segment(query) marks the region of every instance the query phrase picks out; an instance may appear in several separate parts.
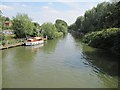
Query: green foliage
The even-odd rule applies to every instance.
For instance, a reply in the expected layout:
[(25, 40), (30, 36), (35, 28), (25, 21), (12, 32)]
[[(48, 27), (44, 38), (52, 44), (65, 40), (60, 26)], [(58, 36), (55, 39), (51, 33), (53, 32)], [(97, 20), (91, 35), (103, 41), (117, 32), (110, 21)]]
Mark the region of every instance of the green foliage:
[(0, 9), (0, 29), (5, 30), (9, 29), (13, 29), (11, 25), (11, 27), (5, 26), (5, 21), (11, 21), (9, 17), (6, 17), (2, 15), (2, 11)]
[(33, 32), (33, 36), (41, 36), (40, 30), (41, 31), (40, 25), (36, 22), (32, 23), (34, 24)]
[(113, 27), (118, 28), (120, 27), (119, 20), (120, 22), (120, 16), (119, 18), (120, 12), (120, 2), (114, 3), (104, 2), (99, 4), (98, 3), (97, 7), (93, 7), (91, 10), (87, 10), (84, 15), (85, 16), (80, 16), (76, 19), (75, 23), (70, 26), (69, 25), (69, 29), (71, 29), (73, 31), (77, 32), (81, 32), (85, 33), (93, 31), (98, 31), (102, 29), (111, 28)]
[(5, 21), (10, 21), (10, 18), (8, 17), (6, 17)]
[(48, 39), (52, 39), (55, 38), (55, 32), (57, 32), (55, 25), (51, 23), (45, 23), (41, 25), (41, 27), (43, 31), (43, 36), (46, 36), (47, 34)]
[(58, 32), (56, 26), (54, 24), (50, 23), (45, 23), (41, 25), (42, 33), (44, 37), (47, 35), (48, 39), (53, 39), (58, 37), (63, 36), (63, 32), (58, 31), (60, 32)]
[(112, 48), (112, 50), (115, 54), (120, 55), (120, 31), (118, 34), (117, 32), (116, 40), (115, 38), (114, 44)]
[(55, 37), (54, 35), (55, 38), (63, 36), (63, 33), (61, 32), (55, 32)]
[(83, 37), (83, 42), (84, 42), (93, 47), (98, 48), (105, 49), (109, 49), (116, 53), (120, 55), (120, 28), (110, 28), (108, 29), (104, 29), (101, 31), (92, 32), (87, 34)]
[[(111, 2), (113, 3), (105, 2), (101, 3), (96, 6), (98, 7), (94, 7), (90, 10), (87, 10), (84, 15), (85, 16), (80, 16), (76, 19), (75, 23), (74, 23), (68, 27), (69, 31), (71, 32), (75, 32), (80, 33), (79, 35), (87, 33), (83, 38), (83, 42), (84, 42), (93, 47), (98, 48), (105, 49), (109, 49), (113, 52), (120, 55), (120, 28), (119, 30), (120, 26), (120, 22), (119, 24), (120, 19), (119, 14), (120, 16), (120, 1), (118, 2)], [(108, 28), (110, 29), (107, 29)]]
[(58, 32), (63, 32), (63, 34), (66, 34), (67, 32), (67, 23), (65, 21), (58, 19), (55, 21), (55, 25), (56, 27)]
[(0, 9), (0, 17), (2, 15), (2, 11)]
[(5, 40), (11, 39), (10, 38), (10, 36), (8, 35), (3, 35), (2, 39)]
[(82, 28), (82, 24), (84, 20), (84, 18), (85, 17), (81, 16), (77, 18), (75, 23), (77, 31), (80, 31)]
[(0, 19), (0, 29), (4, 30), (2, 29), (4, 29), (4, 25), (6, 17), (2, 16), (2, 14), (1, 12)]
[(68, 30), (69, 32), (73, 31), (77, 32), (76, 24), (74, 23), (68, 27)]
[(33, 35), (33, 30), (34, 26), (31, 20), (28, 16), (29, 15), (23, 14), (17, 14), (15, 18), (13, 20), (13, 28), (15, 31), (16, 36), (22, 38), (22, 37), (26, 37), (27, 35), (31, 36), (29, 35)]
[(7, 26), (3, 26), (3, 30), (6, 30), (10, 28)]

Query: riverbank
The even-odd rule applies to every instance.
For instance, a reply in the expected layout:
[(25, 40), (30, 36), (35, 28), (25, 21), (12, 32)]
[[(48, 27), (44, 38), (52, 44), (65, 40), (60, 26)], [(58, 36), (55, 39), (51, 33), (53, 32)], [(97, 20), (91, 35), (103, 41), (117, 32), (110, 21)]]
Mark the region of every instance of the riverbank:
[(75, 37), (81, 39), (81, 41), (89, 46), (90, 46), (97, 49), (101, 49), (106, 51), (110, 51), (110, 52), (114, 54), (112, 55), (117, 55), (119, 58), (120, 54), (120, 28), (110, 28), (106, 29), (102, 29), (101, 31), (97, 31), (85, 33), (79, 32), (76, 31), (76, 32), (72, 30), (69, 32)]
[(15, 47), (24, 45), (24, 42), (20, 42), (20, 43), (11, 44), (3, 46), (3, 45), (0, 46), (0, 50), (2, 50)]
[(84, 35), (82, 41), (92, 47), (102, 49), (109, 50), (113, 53), (120, 56), (120, 28), (107, 28), (109, 29), (104, 29), (100, 31), (91, 32)]
[(10, 35), (8, 36), (7, 36), (2, 40), (0, 42), (0, 50), (2, 50), (15, 47), (20, 46), (24, 44), (25, 40), (24, 38), (20, 39), (21, 38), (15, 38)]
[[(23, 38), (24, 39), (15, 39), (3, 41), (1, 41), (2, 44), (0, 46), (0, 50), (9, 49), (7, 48), (12, 48), (25, 45), (25, 41), (27, 41)], [(44, 41), (47, 41), (47, 38), (43, 38)]]

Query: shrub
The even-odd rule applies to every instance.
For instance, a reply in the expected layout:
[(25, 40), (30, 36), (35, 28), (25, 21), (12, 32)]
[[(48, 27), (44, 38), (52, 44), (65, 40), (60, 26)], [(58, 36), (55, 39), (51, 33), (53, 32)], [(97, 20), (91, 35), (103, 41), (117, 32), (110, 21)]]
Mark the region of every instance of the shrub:
[(55, 32), (55, 36), (54, 37), (56, 38), (64, 35), (63, 34), (62, 32)]
[(111, 28), (107, 29), (103, 29), (102, 31), (98, 31), (89, 33), (84, 36), (82, 41), (85, 43), (86, 43), (90, 46), (97, 48), (105, 49), (109, 49), (113, 51), (115, 53), (119, 53), (120, 55), (120, 28)]

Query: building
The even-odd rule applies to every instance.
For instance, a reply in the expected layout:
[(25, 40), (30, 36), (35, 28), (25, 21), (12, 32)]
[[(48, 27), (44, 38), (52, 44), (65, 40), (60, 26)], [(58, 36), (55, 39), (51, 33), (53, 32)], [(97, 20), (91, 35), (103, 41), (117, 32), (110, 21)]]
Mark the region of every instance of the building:
[(14, 34), (14, 30), (3, 30), (2, 33), (6, 35), (9, 35)]
[(12, 26), (12, 22), (10, 21), (6, 21), (5, 24), (5, 26), (10, 27)]

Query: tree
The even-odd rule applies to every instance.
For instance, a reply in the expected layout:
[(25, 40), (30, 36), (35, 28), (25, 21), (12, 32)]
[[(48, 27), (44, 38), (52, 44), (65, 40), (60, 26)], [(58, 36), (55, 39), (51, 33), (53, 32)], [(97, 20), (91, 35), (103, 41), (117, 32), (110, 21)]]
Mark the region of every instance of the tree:
[(4, 25), (6, 17), (2, 15), (2, 11), (0, 9), (0, 27), (3, 31), (4, 29)]
[(34, 30), (33, 36), (43, 36), (39, 34), (41, 34), (41, 30), (40, 25), (36, 22), (32, 23), (34, 24), (34, 27), (33, 32)]
[(80, 31), (82, 28), (82, 24), (84, 20), (84, 18), (85, 17), (81, 16), (77, 18), (75, 22), (77, 31)]
[(52, 39), (55, 38), (55, 34), (57, 31), (55, 25), (51, 23), (43, 23), (41, 26), (41, 27), (43, 31), (43, 36), (45, 37), (47, 34), (48, 39)]
[(62, 20), (58, 19), (55, 21), (55, 25), (56, 27), (58, 32), (63, 32), (63, 34), (66, 34), (67, 32), (67, 27), (68, 27), (66, 22)]
[(96, 31), (91, 33), (88, 33), (84, 36), (82, 40), (83, 42), (89, 44), (87, 45), (91, 46), (95, 48), (98, 48), (103, 49), (110, 50), (118, 55), (120, 55), (120, 28), (107, 28), (109, 29), (104, 29), (100, 31)]
[[(98, 3), (97, 7), (93, 7), (92, 9), (86, 11), (84, 15), (85, 16), (80, 16), (76, 19), (75, 23), (70, 26), (72, 30), (73, 29), (76, 33), (77, 32), (80, 30), (82, 32), (86, 32), (84, 33), (95, 31), (99, 31), (103, 29), (111, 28), (116, 27), (114, 28), (119, 28), (120, 26), (119, 22), (120, 20), (120, 16), (119, 18), (120, 12), (120, 2), (115, 2), (111, 3), (107, 2), (103, 2), (99, 4)], [(74, 28), (73, 26), (74, 24)]]
[(2, 11), (0, 9), (0, 18), (2, 15)]
[(2, 15), (2, 11), (0, 9), (0, 30), (2, 30), (2, 20), (1, 22)]
[(10, 18), (8, 17), (6, 17), (5, 21), (10, 21)]
[(69, 26), (68, 27), (69, 32), (77, 30), (76, 29), (76, 24), (74, 23)]
[(31, 19), (29, 18), (27, 14), (17, 14), (16, 17), (13, 18), (13, 28), (15, 31), (16, 36), (20, 38), (21, 38), (33, 35), (33, 30), (34, 26)]

